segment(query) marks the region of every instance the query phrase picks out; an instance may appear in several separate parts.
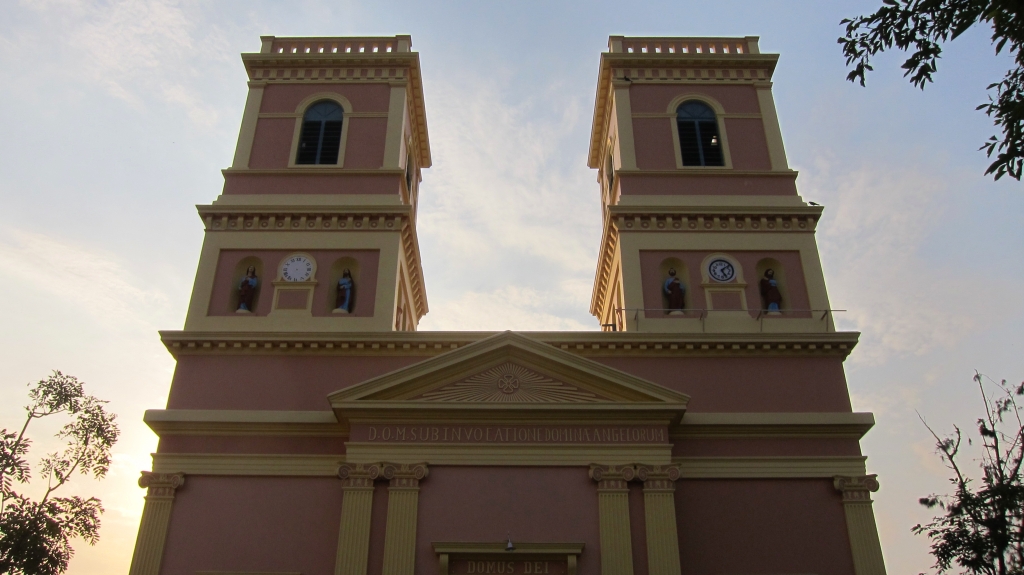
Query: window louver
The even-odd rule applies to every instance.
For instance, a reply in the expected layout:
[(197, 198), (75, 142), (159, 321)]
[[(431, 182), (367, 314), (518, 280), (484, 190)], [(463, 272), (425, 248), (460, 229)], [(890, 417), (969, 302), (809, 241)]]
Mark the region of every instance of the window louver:
[(343, 109), (334, 102), (325, 101), (312, 105), (304, 114), (296, 160), (296, 164), (337, 164), (340, 147), (343, 121)]
[(677, 122), (682, 162), (684, 166), (724, 166), (724, 158), (715, 113), (709, 106), (697, 101), (688, 101), (679, 106), (677, 110)]

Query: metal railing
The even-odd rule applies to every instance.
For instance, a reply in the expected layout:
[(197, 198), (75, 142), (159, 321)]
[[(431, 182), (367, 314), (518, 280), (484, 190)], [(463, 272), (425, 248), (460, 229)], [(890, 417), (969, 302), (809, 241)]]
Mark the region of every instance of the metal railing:
[[(688, 319), (699, 319), (701, 326), (701, 333), (705, 332), (705, 321), (711, 314), (728, 313), (733, 315), (744, 314), (759, 323), (759, 332), (763, 332), (765, 318), (780, 319), (815, 319), (816, 314), (822, 314), (816, 320), (824, 322), (823, 330), (827, 332), (831, 329), (835, 330), (835, 323), (832, 314), (838, 312), (844, 312), (848, 310), (836, 309), (784, 309), (777, 312), (766, 310), (757, 310), (757, 315), (752, 315), (755, 310), (741, 309), (709, 309), (689, 308), (685, 309), (649, 308), (614, 308), (615, 318), (615, 323), (607, 324), (602, 324), (602, 328), (612, 327), (611, 331), (625, 331), (627, 312), (633, 312), (633, 320), (638, 331), (640, 326), (640, 312), (665, 312), (665, 317), (646, 317), (642, 319), (658, 320), (669, 319), (675, 320)], [(671, 312), (682, 312), (677, 315)], [(796, 314), (808, 314), (800, 316)]]

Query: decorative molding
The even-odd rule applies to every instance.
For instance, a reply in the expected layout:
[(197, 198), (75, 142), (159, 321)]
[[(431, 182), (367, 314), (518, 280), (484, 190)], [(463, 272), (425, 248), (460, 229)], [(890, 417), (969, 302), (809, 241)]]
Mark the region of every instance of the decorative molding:
[(562, 444), (443, 444), (361, 443), (349, 442), (346, 446), (346, 460), (368, 462), (384, 459), (406, 461), (424, 460), (431, 465), (446, 465), (559, 466), (584, 465), (596, 460), (617, 463), (622, 463), (640, 460), (654, 464), (667, 464), (671, 462), (671, 445), (629, 444), (600, 445)]
[(870, 493), (879, 490), (877, 475), (851, 474), (847, 476), (837, 475), (834, 479), (834, 487), (841, 492), (854, 565), (854, 575), (885, 575), (886, 571), (871, 500)]
[(692, 207), (643, 206), (613, 206), (609, 209), (611, 226), (618, 232), (704, 232), (813, 233), (823, 209), (819, 206), (795, 207), (753, 207), (749, 208), (704, 206)]
[(184, 485), (184, 474), (180, 472), (163, 473), (143, 471), (138, 482), (140, 487), (147, 489), (138, 535), (128, 575), (155, 575), (159, 574), (176, 489)]
[(347, 430), (341, 427), (332, 411), (208, 410), (146, 410), (143, 420), (157, 436), (188, 435), (217, 436), (323, 436), (342, 437), (347, 436)]
[(390, 481), (388, 492), (388, 505), (384, 549), (383, 575), (414, 575), (415, 567), (419, 482), (428, 476), (428, 469), (426, 463), (405, 464), (384, 463), (382, 475)]
[(685, 479), (724, 478), (831, 478), (837, 475), (856, 475), (864, 473), (866, 456), (761, 456), (703, 457), (672, 457), (672, 463), (679, 466), (681, 477)]
[[(758, 355), (816, 356), (827, 355), (845, 359), (858, 342), (859, 332), (804, 333), (800, 334), (776, 333), (712, 333), (702, 334), (635, 332), (515, 332), (582, 357), (613, 356), (667, 356), (728, 357)], [(178, 331), (159, 331), (164, 345), (173, 356), (197, 353), (212, 354), (256, 354), (401, 355), (432, 357), (456, 350), (491, 336), (497, 332), (433, 332), (257, 333)]]
[(880, 486), (877, 480), (877, 474), (864, 475), (844, 476), (838, 475), (834, 477), (834, 486), (836, 490), (841, 492), (844, 503), (871, 503), (871, 498), (870, 493), (878, 491)]
[(590, 476), (597, 484), (599, 518), (600, 560), (602, 575), (632, 575), (633, 570), (628, 482), (636, 478), (637, 470), (636, 465), (607, 465), (591, 464), (589, 472)]
[(205, 475), (253, 475), (276, 476), (335, 476), (338, 468), (338, 464), (346, 459), (345, 454), (331, 455), (309, 454), (296, 455), (286, 454), (243, 454), (221, 453), (153, 453), (153, 471), (164, 473), (179, 471), (190, 474)]
[[(585, 547), (585, 543), (537, 543), (516, 541), (514, 549), (508, 550), (506, 542), (485, 543), (481, 542), (435, 542), (431, 544), (438, 557), (441, 574), (448, 574), (456, 561), (472, 560), (485, 562), (484, 570), (479, 573), (496, 573), (498, 568), (494, 563), (499, 562), (505, 564), (509, 562), (544, 561), (566, 561), (566, 575), (576, 575), (578, 558)], [(492, 570), (488, 571), (487, 563), (492, 563)], [(538, 573), (546, 571), (532, 571)]]
[(672, 441), (677, 441), (692, 438), (735, 438), (802, 437), (860, 439), (872, 428), (875, 422), (872, 413), (700, 413), (688, 412), (671, 434)]
[(582, 403), (597, 402), (603, 399), (594, 394), (555, 380), (513, 362), (506, 362), (498, 366), (424, 394), (415, 399), (425, 401), (450, 402), (479, 402)]

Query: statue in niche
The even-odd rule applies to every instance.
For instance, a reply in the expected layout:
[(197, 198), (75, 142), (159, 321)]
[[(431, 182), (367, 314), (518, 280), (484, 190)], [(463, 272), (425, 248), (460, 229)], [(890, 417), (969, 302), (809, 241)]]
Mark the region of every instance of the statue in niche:
[(334, 313), (351, 313), (351, 306), (354, 287), (354, 283), (349, 269), (344, 269), (342, 276), (338, 281), (337, 286), (337, 292)]
[(778, 282), (774, 277), (774, 270), (769, 268), (765, 271), (764, 276), (759, 283), (760, 293), (764, 303), (764, 309), (770, 314), (781, 314), (781, 309), (782, 297), (778, 286)]
[(670, 268), (668, 272), (669, 276), (665, 281), (663, 285), (663, 290), (668, 299), (668, 315), (677, 315), (684, 314), (685, 306), (685, 289), (677, 276), (675, 268)]
[(249, 266), (246, 271), (246, 275), (242, 279), (238, 288), (238, 304), (237, 313), (250, 313), (254, 311), (254, 300), (257, 292), (258, 280), (255, 266)]

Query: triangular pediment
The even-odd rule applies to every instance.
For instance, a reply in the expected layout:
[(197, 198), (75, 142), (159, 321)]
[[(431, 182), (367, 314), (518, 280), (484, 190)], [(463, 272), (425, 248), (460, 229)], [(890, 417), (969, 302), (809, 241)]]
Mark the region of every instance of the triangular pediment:
[(461, 348), (330, 394), (329, 399), (339, 416), (354, 415), (355, 411), (370, 409), (417, 410), (495, 410), (592, 411), (649, 410), (682, 414), (688, 401), (688, 396), (643, 379), (513, 332), (504, 332)]

